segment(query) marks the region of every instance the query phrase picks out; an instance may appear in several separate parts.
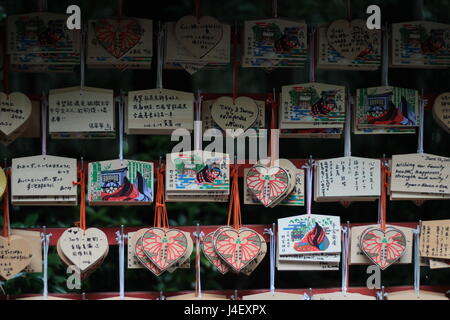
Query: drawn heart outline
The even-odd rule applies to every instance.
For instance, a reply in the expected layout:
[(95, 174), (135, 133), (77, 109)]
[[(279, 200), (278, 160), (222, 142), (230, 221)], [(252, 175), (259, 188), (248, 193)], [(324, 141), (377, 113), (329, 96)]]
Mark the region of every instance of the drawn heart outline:
[(143, 32), (138, 21), (130, 18), (111, 18), (107, 19), (100, 19), (95, 22), (95, 36), (99, 44), (110, 54), (117, 59), (121, 58), (123, 56), (140, 42)]
[(360, 240), (360, 249), (366, 254), (370, 260), (384, 270), (402, 257), (406, 250), (406, 237), (402, 231), (392, 226), (388, 226), (385, 231), (377, 227), (370, 227), (363, 231)]
[(374, 32), (368, 29), (365, 20), (357, 19), (352, 21), (344, 20), (337, 20), (330, 24), (327, 30), (327, 39), (330, 45), (342, 55), (349, 60), (354, 60), (363, 50), (367, 48), (371, 40), (371, 36)]

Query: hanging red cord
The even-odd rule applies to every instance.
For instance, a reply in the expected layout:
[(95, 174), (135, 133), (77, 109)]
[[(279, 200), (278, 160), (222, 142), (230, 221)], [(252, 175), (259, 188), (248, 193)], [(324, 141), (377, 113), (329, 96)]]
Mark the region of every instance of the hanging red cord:
[(237, 231), (242, 225), (242, 221), (240, 207), (239, 191), (238, 184), (238, 176), (239, 166), (235, 164), (231, 169), (232, 186), (231, 187), (230, 200), (229, 204), (228, 217), (227, 225), (230, 226), (232, 222), (234, 227)]
[(156, 199), (155, 204), (154, 227), (162, 228), (166, 231), (169, 227), (169, 223), (165, 200), (165, 193), (164, 178), (165, 168), (161, 166), (157, 171), (157, 191), (155, 199)]
[(386, 230), (386, 201), (387, 195), (388, 181), (390, 174), (389, 169), (386, 163), (382, 163), (381, 191), (381, 195), (380, 199), (381, 203), (380, 222), (381, 229), (384, 231)]
[(86, 230), (86, 197), (85, 176), (83, 168), (78, 169), (79, 182), (73, 182), (74, 185), (79, 185), (80, 187), (80, 220), (74, 223), (77, 226), (82, 230)]

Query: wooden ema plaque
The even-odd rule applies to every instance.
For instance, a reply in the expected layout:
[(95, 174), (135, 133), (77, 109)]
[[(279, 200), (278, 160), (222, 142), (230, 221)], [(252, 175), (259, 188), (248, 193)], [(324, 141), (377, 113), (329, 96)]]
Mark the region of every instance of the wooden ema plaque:
[(282, 19), (261, 19), (255, 20), (245, 21), (243, 38), (244, 48), (244, 53), (242, 59), (242, 67), (257, 68), (263, 68), (267, 70), (271, 70), (275, 68), (298, 67), (302, 67), (307, 59), (308, 52), (307, 35), (307, 24), (303, 21), (297, 21)]
[(6, 94), (0, 91), (0, 139), (3, 141), (13, 140), (21, 134), (26, 128), (28, 126), (30, 117), (32, 113), (32, 105), (30, 99), (25, 94), (17, 92)]
[(314, 201), (319, 202), (346, 201), (371, 201), (380, 197), (381, 192), (380, 187), (381, 183), (380, 176), (380, 168), (381, 164), (380, 160), (356, 157), (342, 157), (340, 158), (330, 159), (317, 161), (317, 165), (315, 168), (315, 176)]
[(89, 228), (85, 230), (75, 227), (66, 229), (58, 240), (57, 247), (58, 254), (64, 263), (69, 266), (74, 265), (80, 270), (81, 278), (85, 278), (101, 265), (109, 251), (109, 247), (107, 237), (105, 233), (99, 229), (95, 228)]
[(193, 110), (194, 96), (192, 93), (165, 89), (150, 89), (152, 90), (130, 91), (128, 94), (128, 101), (126, 111), (126, 127), (125, 129), (128, 134), (170, 134), (175, 130), (179, 128), (193, 130), (194, 114)]
[(339, 266), (341, 246), (340, 217), (320, 215), (311, 214), (313, 215), (304, 215), (287, 218), (278, 219), (278, 231), (277, 235), (278, 239), (277, 243), (278, 247), (277, 254), (277, 268), (279, 271), (308, 270), (338, 270)]
[(344, 127), (345, 117), (345, 87), (320, 83), (305, 83), (299, 84), (283, 86), (280, 97), (279, 120), (279, 127), (281, 131), (280, 138), (339, 138)]
[[(371, 264), (370, 260), (364, 252), (362, 252), (360, 245), (361, 237), (363, 233), (366, 229), (371, 227), (374, 228), (379, 226), (377, 225), (370, 225), (366, 226), (355, 226), (351, 228), (350, 239), (350, 259), (348, 263), (358, 265), (366, 265)], [(405, 252), (401, 256), (395, 263), (398, 264), (411, 264), (413, 255), (412, 251), (413, 249), (413, 229), (408, 227), (394, 226), (399, 230), (405, 235)], [(386, 225), (387, 228), (392, 225)]]
[(89, 20), (88, 24), (87, 47), (87, 53), (86, 62), (90, 68), (116, 68), (120, 70), (129, 69), (150, 69), (151, 67), (153, 52), (153, 25), (152, 20), (126, 17), (113, 17), (103, 19)]
[(7, 185), (7, 179), (3, 168), (0, 165), (0, 200), (1, 200), (6, 189)]
[[(199, 44), (192, 44), (194, 38), (202, 36), (198, 33), (202, 33), (210, 29), (203, 23), (197, 24), (197, 17), (188, 16), (180, 19), (177, 23), (173, 22), (169, 22), (165, 23), (165, 30), (164, 59), (166, 68), (174, 69), (183, 69), (192, 75), (200, 70), (219, 69), (230, 63), (230, 58), (231, 28), (229, 25), (220, 23), (212, 17), (202, 17), (209, 20), (214, 19), (211, 25), (213, 31), (211, 35), (206, 37), (207, 44), (204, 48)], [(192, 17), (196, 22), (190, 25), (186, 24), (187, 21), (192, 20)], [(218, 31), (222, 29), (220, 40)], [(194, 30), (197, 25), (201, 28)]]
[(424, 199), (436, 197), (446, 198), (450, 196), (450, 158), (443, 157), (429, 154), (407, 154), (403, 155), (393, 155), (392, 160), (390, 191), (394, 199), (398, 195), (403, 195), (403, 199)]
[(378, 69), (381, 63), (381, 30), (371, 30), (367, 29), (365, 21), (358, 19), (350, 22), (346, 20), (337, 20), (330, 24), (319, 25), (317, 30), (318, 54), (317, 68), (322, 69), (339, 70), (372, 71)]
[(30, 263), (32, 259), (32, 249), (30, 245), (27, 240), (20, 236), (13, 235), (8, 238), (6, 237), (0, 237), (0, 278), (7, 280), (11, 279), (18, 273), (25, 269)]
[(30, 246), (31, 250), (32, 258), (29, 265), (22, 271), (28, 273), (35, 273), (42, 272), (43, 269), (42, 264), (42, 246), (41, 235), (39, 231), (34, 231), (18, 229), (11, 229), (10, 234), (15, 236), (19, 236), (26, 240)]
[(176, 195), (190, 195), (194, 196), (215, 195), (229, 195), (230, 178), (229, 167), (230, 162), (228, 154), (217, 153), (213, 153), (205, 151), (188, 151), (181, 153), (166, 154), (166, 191), (167, 195), (171, 194)]
[(433, 106), (432, 112), (434, 120), (438, 123), (441, 128), (445, 130), (448, 133), (450, 133), (450, 93), (441, 93), (436, 99)]
[[(293, 189), (285, 198), (280, 201), (277, 205), (294, 206), (303, 206), (304, 204), (305, 191), (304, 174), (304, 169), (297, 169), (295, 175), (294, 182), (295, 180), (295, 185)], [(244, 179), (244, 204), (251, 205), (260, 205), (262, 204), (251, 192), (248, 188), (247, 179)], [(244, 168), (244, 176), (247, 176), (248, 172), (249, 172), (250, 168)]]
[(153, 163), (125, 159), (123, 160), (114, 160), (95, 162), (90, 162), (88, 168), (88, 200), (90, 205), (149, 205), (153, 202), (154, 192), (154, 187), (153, 183), (154, 177)]
[(11, 202), (15, 205), (77, 205), (77, 189), (73, 182), (77, 180), (77, 166), (76, 159), (66, 158), (47, 155), (36, 156), (12, 159), (11, 174)]
[(115, 138), (115, 114), (113, 90), (88, 87), (71, 87), (62, 89), (54, 89), (49, 91), (49, 110), (48, 114), (49, 132), (53, 138)]
[(391, 134), (414, 133), (419, 124), (419, 98), (418, 91), (413, 89), (401, 88), (389, 86), (376, 87), (357, 89), (353, 120), (353, 129), (355, 134)]
[(27, 72), (72, 72), (75, 66), (80, 64), (80, 34), (79, 30), (70, 30), (66, 27), (67, 15), (58, 13), (40, 12), (8, 16), (7, 22), (7, 52), (9, 56), (12, 71)]
[(421, 225), (420, 244), (420, 253), (421, 257), (433, 258), (440, 259), (450, 260), (450, 249), (449, 245), (450, 241), (450, 220), (435, 220), (433, 221), (423, 221)]
[[(41, 136), (41, 125), (40, 120), (41, 106), (41, 102), (37, 100), (31, 100), (31, 112), (26, 121), (12, 132), (6, 135), (1, 128), (0, 131), (0, 141), (3, 145), (7, 146), (19, 138), (37, 138)], [(5, 125), (10, 128), (8, 125), (16, 121), (15, 120), (10, 122), (7, 120), (12, 118), (16, 118), (16, 115), (14, 115), (14, 110), (18, 113), (22, 113), (21, 107), (16, 109), (12, 109), (4, 114), (10, 114), (4, 118), (0, 111), (0, 129), (4, 124)], [(17, 117), (22, 119), (22, 116)], [(3, 108), (2, 112), (6, 110)]]
[(450, 31), (450, 25), (429, 21), (412, 21), (392, 24), (392, 48), (391, 53), (392, 57), (391, 62), (392, 67), (413, 68), (424, 68), (428, 69), (439, 68), (446, 68), (450, 65), (449, 54), (447, 49), (450, 44), (448, 35)]

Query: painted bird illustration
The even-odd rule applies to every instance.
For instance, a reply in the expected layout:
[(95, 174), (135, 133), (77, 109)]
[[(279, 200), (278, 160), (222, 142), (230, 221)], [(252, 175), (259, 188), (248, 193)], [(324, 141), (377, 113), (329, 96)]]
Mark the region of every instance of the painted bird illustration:
[(294, 244), (294, 249), (301, 252), (304, 251), (322, 251), (326, 250), (329, 246), (329, 241), (327, 237), (324, 229), (316, 222), (315, 227), (306, 234), (301, 241)]

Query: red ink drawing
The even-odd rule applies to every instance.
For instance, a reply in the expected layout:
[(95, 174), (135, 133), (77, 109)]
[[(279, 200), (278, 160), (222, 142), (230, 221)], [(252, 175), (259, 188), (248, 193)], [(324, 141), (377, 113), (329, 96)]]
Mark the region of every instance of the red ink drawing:
[(109, 53), (116, 58), (119, 58), (123, 56), (140, 42), (143, 31), (142, 31), (139, 23), (135, 20), (129, 18), (125, 19), (117, 18), (119, 19), (101, 19), (96, 22), (95, 31), (96, 38), (101, 46)]
[(261, 166), (253, 166), (248, 172), (246, 178), (248, 188), (263, 205), (267, 207), (278, 199), (287, 192), (289, 185), (289, 175), (283, 168), (277, 167), (272, 167), (268, 168)]
[(139, 239), (136, 243), (135, 249), (135, 253), (137, 258), (144, 267), (145, 267), (157, 276), (161, 275), (164, 271), (160, 270), (156, 266), (145, 254), (141, 243), (142, 239)]
[(383, 270), (401, 258), (406, 249), (406, 239), (404, 234), (399, 229), (392, 227), (387, 227), (385, 231), (380, 228), (369, 228), (365, 230), (361, 236), (360, 245), (361, 249), (369, 258), (373, 262), (379, 266)]
[(241, 228), (237, 230), (230, 227), (228, 228), (224, 228), (218, 233), (214, 242), (217, 254), (231, 267), (238, 272), (256, 258), (261, 249), (261, 239), (255, 231), (247, 228)]
[(207, 259), (216, 267), (221, 274), (226, 274), (229, 270), (230, 269), (226, 263), (222, 260), (216, 252), (214, 246), (214, 232), (210, 232), (212, 233), (207, 234), (203, 240), (202, 246), (202, 250)]
[(184, 233), (175, 229), (171, 229), (165, 230), (161, 228), (150, 228), (142, 237), (142, 244), (144, 252), (149, 259), (155, 264), (157, 268), (163, 271), (181, 259), (187, 250), (187, 239)]

